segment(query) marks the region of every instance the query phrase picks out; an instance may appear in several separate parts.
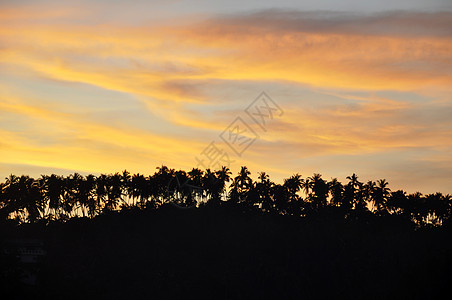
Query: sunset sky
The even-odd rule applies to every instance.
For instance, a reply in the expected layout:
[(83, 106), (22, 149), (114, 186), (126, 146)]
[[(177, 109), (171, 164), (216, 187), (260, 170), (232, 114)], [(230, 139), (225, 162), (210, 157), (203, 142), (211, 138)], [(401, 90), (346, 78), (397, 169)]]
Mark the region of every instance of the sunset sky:
[[(310, 176), (320, 172), (326, 180), (335, 177), (344, 182), (346, 176), (356, 173), (361, 181), (386, 178), (393, 190), (452, 193), (452, 0), (319, 1), (103, 1), (0, 1), (0, 175), (2, 179), (10, 174), (36, 176), (53, 173), (67, 175), (74, 172), (99, 174), (126, 170), (150, 175), (161, 165), (188, 170), (197, 166), (197, 158), (203, 157), (212, 141), (220, 153), (229, 155), (231, 169), (235, 174), (242, 164), (248, 166), (254, 177), (261, 171), (267, 171), (275, 182), (294, 173)], [(264, 100), (278, 106), (262, 128), (245, 111), (263, 91), (269, 97)], [(227, 142), (238, 116), (247, 129), (246, 138), (257, 138), (239, 156)]]

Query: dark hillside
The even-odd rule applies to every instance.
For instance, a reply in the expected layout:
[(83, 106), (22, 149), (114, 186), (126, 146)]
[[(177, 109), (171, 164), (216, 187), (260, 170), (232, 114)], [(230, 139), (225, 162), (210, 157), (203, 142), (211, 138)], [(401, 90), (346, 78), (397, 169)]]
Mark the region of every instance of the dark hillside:
[[(9, 228), (2, 226), (3, 241), (15, 238), (38, 238), (42, 240), (47, 253), (39, 269), (36, 285), (26, 285), (9, 273), (9, 277), (2, 281), (2, 289), (14, 298), (21, 299), (28, 295), (38, 298), (91, 298), (114, 299), (159, 297), (184, 298), (198, 295), (213, 298), (326, 298), (435, 298), (448, 291), (451, 280), (452, 247), (449, 225), (438, 228), (414, 230), (412, 223), (394, 218), (375, 217), (371, 214), (341, 219), (334, 210), (313, 214), (305, 218), (267, 214), (224, 207), (214, 208), (208, 207), (184, 210), (168, 205), (156, 210), (147, 209), (143, 210), (134, 209), (106, 213), (93, 218), (73, 218), (64, 223), (56, 222), (44, 227), (38, 223)], [(3, 266), (18, 264), (3, 255)]]

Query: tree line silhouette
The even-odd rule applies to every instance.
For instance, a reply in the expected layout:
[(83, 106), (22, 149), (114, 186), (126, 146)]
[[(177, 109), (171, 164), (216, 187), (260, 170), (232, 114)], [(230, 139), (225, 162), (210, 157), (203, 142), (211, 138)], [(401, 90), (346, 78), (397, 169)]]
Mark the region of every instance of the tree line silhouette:
[[(245, 166), (234, 176), (226, 166), (216, 170), (202, 170), (195, 168), (188, 172), (160, 166), (153, 175), (122, 173), (83, 176), (76, 173), (68, 176), (44, 175), (35, 179), (28, 176), (9, 176), (0, 186), (0, 294), (9, 299), (25, 299), (34, 297), (79, 299), (84, 297), (108, 299), (141, 298), (182, 298), (191, 297), (223, 299), (246, 298), (306, 298), (310, 299), (341, 298), (353, 299), (406, 298), (438, 298), (450, 290), (452, 257), (451, 224), (451, 196), (438, 193), (423, 195), (419, 193), (409, 194), (401, 190), (391, 191), (386, 180), (362, 182), (354, 173), (342, 183), (338, 179), (325, 180), (319, 173), (305, 178), (297, 173), (276, 184), (264, 171), (254, 178)], [(22, 251), (32, 241), (38, 241), (45, 252), (35, 263), (23, 262), (14, 249)], [(28, 274), (36, 275), (34, 285), (23, 280)]]
[(306, 216), (324, 211), (335, 211), (345, 218), (356, 215), (394, 216), (412, 221), (417, 227), (430, 226), (440, 226), (446, 221), (450, 219), (452, 207), (452, 196), (439, 193), (424, 195), (418, 192), (409, 194), (402, 190), (391, 191), (386, 180), (360, 182), (356, 174), (347, 177), (348, 182), (344, 184), (336, 179), (326, 180), (319, 174), (304, 178), (299, 174), (295, 174), (288, 178), (281, 184), (273, 182), (265, 172), (259, 172), (256, 182), (250, 177), (251, 173), (244, 165), (234, 178), (229, 168), (225, 167), (214, 171), (195, 168), (188, 172), (160, 166), (153, 175), (131, 174), (126, 170), (121, 173), (82, 176), (78, 172), (68, 176), (44, 175), (37, 179), (24, 175), (20, 176), (10, 175), (0, 186), (0, 218), (10, 219), (20, 223), (58, 220), (62, 221), (81, 216), (91, 218), (110, 211), (147, 208), (156, 209), (170, 203), (182, 208), (208, 206), (226, 206), (275, 214), (297, 216)]

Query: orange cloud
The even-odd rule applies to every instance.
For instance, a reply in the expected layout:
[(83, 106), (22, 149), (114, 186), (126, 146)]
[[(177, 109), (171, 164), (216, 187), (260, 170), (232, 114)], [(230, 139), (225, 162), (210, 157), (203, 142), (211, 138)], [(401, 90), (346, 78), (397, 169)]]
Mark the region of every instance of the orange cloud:
[[(195, 24), (131, 26), (116, 24), (87, 25), (62, 23), (57, 26), (39, 20), (59, 20), (66, 12), (54, 12), (30, 22), (33, 12), (19, 11), (0, 14), (0, 64), (3, 73), (20, 78), (49, 78), (57, 83), (76, 82), (131, 95), (142, 102), (149, 112), (167, 121), (162, 125), (180, 129), (180, 134), (166, 135), (136, 128), (103, 123), (71, 112), (70, 106), (64, 114), (39, 102), (43, 95), (36, 95), (36, 99), (24, 99), (13, 92), (3, 93), (0, 103), (0, 112), (17, 115), (25, 123), (36, 126), (32, 131), (41, 141), (50, 134), (58, 143), (41, 145), (30, 137), (31, 133), (15, 132), (0, 126), (3, 135), (1, 160), (5, 163), (24, 163), (71, 169), (116, 171), (119, 165), (138, 169), (143, 168), (142, 160), (154, 165), (169, 161), (182, 166), (193, 166), (195, 156), (237, 116), (238, 110), (246, 108), (248, 102), (239, 107), (215, 99), (219, 94), (225, 99), (232, 99), (240, 93), (234, 90), (240, 83), (273, 84), (281, 90), (287, 88), (295, 93), (301, 89), (309, 89), (317, 93), (305, 104), (282, 97), (285, 116), (273, 122), (272, 127), (247, 153), (246, 165), (282, 173), (283, 169), (276, 166), (286, 159), (286, 153), (299, 157), (380, 153), (389, 149), (416, 148), (426, 145), (447, 153), (452, 145), (450, 122), (437, 117), (450, 111), (450, 95), (452, 84), (452, 33), (450, 27), (451, 13), (411, 13), (362, 16), (272, 11), (202, 21)], [(369, 95), (382, 90), (417, 93), (429, 101), (417, 103), (376, 96), (354, 97), (353, 92), (359, 91)], [(317, 105), (326, 95), (338, 101), (324, 106)], [(48, 134), (36, 124), (52, 128)], [(437, 156), (439, 160), (449, 157), (445, 154)], [(440, 99), (434, 93), (447, 95)]]
[[(179, 79), (187, 81), (204, 79), (249, 80), (285, 80), (325, 87), (374, 90), (384, 89), (409, 90), (432, 86), (444, 88), (450, 86), (452, 75), (444, 66), (451, 64), (452, 42), (450, 38), (439, 36), (403, 36), (390, 34), (363, 35), (361, 30), (351, 33), (346, 30), (340, 31), (333, 27), (324, 26), (317, 30), (313, 25), (306, 31), (293, 29), (293, 22), (280, 20), (275, 25), (264, 18), (250, 18), (256, 23), (242, 22), (235, 19), (209, 22), (187, 28), (169, 27), (115, 27), (111, 25), (93, 26), (65, 26), (58, 28), (43, 25), (32, 27), (11, 25), (4, 27), (0, 34), (7, 47), (3, 49), (2, 63), (18, 64), (53, 78), (84, 82), (111, 89), (140, 94), (160, 99), (178, 101), (205, 101), (199, 91), (184, 91), (170, 82)], [(284, 25), (289, 26), (291, 30), (283, 32)], [(371, 21), (359, 20), (365, 24)], [(425, 20), (425, 16), (421, 14), (421, 20)], [(393, 21), (395, 29), (398, 23)]]
[[(27, 104), (21, 99), (2, 96), (0, 100), (0, 109), (2, 113), (14, 114), (18, 119), (25, 118), (25, 123), (32, 125), (30, 131), (22, 132), (2, 130), (2, 153), (0, 162), (7, 163), (24, 163), (34, 165), (43, 165), (54, 167), (98, 172), (102, 170), (115, 171), (118, 164), (127, 166), (126, 162), (133, 168), (143, 170), (144, 165), (153, 167), (156, 160), (168, 161), (178, 165), (189, 165), (194, 158), (190, 154), (200, 152), (204, 146), (204, 141), (197, 141), (180, 136), (164, 136), (132, 128), (116, 127), (110, 124), (101, 124), (74, 114), (65, 113)], [(52, 137), (53, 142), (48, 143), (36, 142), (29, 137), (36, 135), (42, 138)], [(151, 158), (153, 163), (148, 164), (143, 162)], [(171, 152), (171, 159), (167, 154)]]

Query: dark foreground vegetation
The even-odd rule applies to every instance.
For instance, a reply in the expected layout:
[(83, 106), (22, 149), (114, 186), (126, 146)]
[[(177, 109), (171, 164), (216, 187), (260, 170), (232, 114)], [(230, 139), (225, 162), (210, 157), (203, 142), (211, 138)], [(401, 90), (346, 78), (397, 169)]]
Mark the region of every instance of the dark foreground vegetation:
[[(188, 173), (162, 167), (152, 176), (126, 173), (86, 177), (76, 174), (66, 177), (51, 175), (36, 179), (11, 176), (1, 185), (0, 224), (0, 287), (3, 294), (11, 298), (49, 298), (70, 299), (90, 298), (113, 299), (136, 298), (190, 298), (202, 296), (212, 298), (387, 298), (439, 298), (444, 292), (449, 296), (452, 279), (451, 196), (438, 193), (429, 195), (407, 194), (402, 191), (390, 191), (385, 180), (362, 184), (354, 173), (345, 185), (334, 179), (327, 181), (316, 175), (304, 179), (296, 173), (281, 184), (272, 183), (264, 172), (254, 182), (245, 166), (234, 179), (227, 168), (213, 172), (194, 169)], [(39, 241), (45, 253), (34, 263), (24, 262), (19, 250), (10, 245), (23, 245), (28, 241)], [(24, 280), (30, 273), (37, 276), (35, 281)]]

